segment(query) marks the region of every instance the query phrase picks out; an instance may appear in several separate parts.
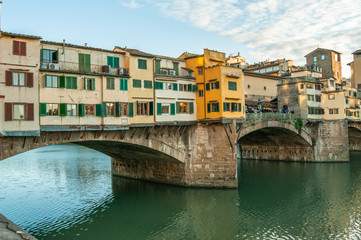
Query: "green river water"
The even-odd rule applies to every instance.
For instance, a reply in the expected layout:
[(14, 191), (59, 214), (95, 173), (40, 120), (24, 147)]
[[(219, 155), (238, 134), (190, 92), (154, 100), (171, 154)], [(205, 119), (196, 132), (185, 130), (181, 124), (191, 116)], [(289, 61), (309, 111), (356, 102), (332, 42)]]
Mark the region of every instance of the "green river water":
[(0, 212), (14, 222), (39, 239), (53, 240), (92, 239), (110, 240), (117, 239), (232, 239), (361, 239), (361, 153), (352, 152), (350, 163), (330, 163), (326, 164), (255, 161), (242, 161), (238, 167), (239, 188), (231, 190), (199, 189), (192, 189), (114, 177), (111, 174), (109, 157), (93, 150), (74, 145), (57, 145), (39, 149), (15, 156), (0, 162)]

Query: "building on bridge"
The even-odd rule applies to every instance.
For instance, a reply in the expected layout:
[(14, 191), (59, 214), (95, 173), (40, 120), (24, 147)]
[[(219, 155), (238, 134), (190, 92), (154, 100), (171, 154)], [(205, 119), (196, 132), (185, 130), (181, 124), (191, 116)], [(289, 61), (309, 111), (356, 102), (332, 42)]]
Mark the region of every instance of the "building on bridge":
[(38, 102), (39, 96), (38, 87), (38, 78), (40, 58), (40, 41), (41, 37), (6, 32), (0, 31), (0, 77), (1, 81), (0, 90), (0, 110), (1, 114), (0, 123), (0, 136), (37, 136), (40, 134), (39, 119), (39, 107)]
[(155, 86), (155, 104), (156, 112), (155, 119), (156, 123), (171, 123), (195, 121), (197, 120), (196, 101), (197, 86), (195, 83), (195, 78), (193, 77), (194, 71), (190, 69), (186, 68), (185, 60), (162, 56), (156, 56), (154, 73), (155, 79), (154, 88)]
[(244, 88), (243, 90), (244, 75), (241, 68), (226, 66), (225, 53), (220, 52), (207, 49), (204, 49), (204, 53), (201, 55), (192, 54), (185, 52), (178, 58), (186, 60), (186, 67), (194, 71), (198, 90), (197, 97), (197, 120), (213, 119), (222, 120), (226, 118), (245, 118), (244, 99)]
[(295, 67), (293, 61), (294, 60), (279, 59), (270, 61), (268, 60), (253, 64), (248, 66), (247, 69), (248, 70), (252, 72), (266, 74), (277, 76), (289, 76), (290, 72), (292, 72)]
[(352, 53), (353, 55), (353, 61), (347, 64), (351, 67), (351, 86), (354, 88), (361, 89), (361, 49), (359, 49)]

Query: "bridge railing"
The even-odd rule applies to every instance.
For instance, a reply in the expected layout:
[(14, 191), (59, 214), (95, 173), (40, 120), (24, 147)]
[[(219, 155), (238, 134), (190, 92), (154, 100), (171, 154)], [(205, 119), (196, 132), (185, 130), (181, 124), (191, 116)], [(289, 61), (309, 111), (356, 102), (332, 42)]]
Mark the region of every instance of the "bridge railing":
[(280, 121), (295, 120), (299, 118), (301, 118), (301, 116), (300, 114), (282, 113), (246, 113), (246, 121)]

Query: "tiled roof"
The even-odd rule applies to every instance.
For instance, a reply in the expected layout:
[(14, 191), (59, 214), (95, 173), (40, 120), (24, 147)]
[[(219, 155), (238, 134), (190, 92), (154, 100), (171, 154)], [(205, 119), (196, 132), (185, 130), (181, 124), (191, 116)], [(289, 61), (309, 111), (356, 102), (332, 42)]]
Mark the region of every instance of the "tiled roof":
[(132, 55), (137, 56), (148, 57), (152, 58), (156, 56), (155, 55), (141, 51), (137, 49), (124, 48), (117, 46), (114, 47), (117, 48), (123, 51), (129, 52)]
[(361, 49), (358, 50), (352, 53), (353, 54), (357, 54), (361, 53)]
[(112, 53), (119, 54), (124, 54), (124, 53), (106, 49), (97, 48), (85, 46), (72, 44), (59, 42), (47, 41), (41, 41), (42, 44), (46, 44), (53, 45), (62, 46), (69, 47), (85, 49), (99, 51)]
[(316, 48), (316, 49), (305, 55), (305, 57), (309, 55), (318, 50), (322, 50), (336, 52), (334, 53), (343, 54), (339, 52), (331, 49), (320, 48)]
[(156, 58), (165, 59), (176, 61), (179, 61), (184, 62), (185, 60), (177, 58), (167, 56), (155, 55), (154, 55)]
[(20, 38), (33, 39), (43, 39), (39, 36), (29, 35), (14, 33), (9, 32), (5, 32), (1, 31), (1, 35), (3, 36), (16, 37)]

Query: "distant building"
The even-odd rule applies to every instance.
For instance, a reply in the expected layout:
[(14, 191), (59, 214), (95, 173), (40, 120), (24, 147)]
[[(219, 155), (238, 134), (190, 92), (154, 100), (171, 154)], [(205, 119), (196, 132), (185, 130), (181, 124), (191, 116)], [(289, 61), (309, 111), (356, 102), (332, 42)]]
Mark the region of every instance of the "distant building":
[(250, 65), (246, 69), (252, 72), (266, 74), (277, 76), (289, 76), (290, 72), (294, 69), (294, 65), (293, 60), (278, 59), (276, 60), (270, 61), (268, 60)]
[(316, 66), (322, 68), (322, 71), (323, 77), (328, 78), (332, 78), (336, 79), (336, 84), (341, 84), (342, 82), (342, 70), (341, 57), (341, 53), (338, 52), (333, 50), (321, 48), (317, 48), (311, 52), (306, 55), (306, 65), (311, 66)]
[(351, 68), (351, 85), (354, 89), (355, 88), (361, 89), (361, 49), (358, 50), (352, 53), (353, 55), (353, 60), (352, 62), (348, 64)]
[(249, 64), (246, 63), (246, 58), (240, 55), (239, 51), (237, 56), (234, 56), (230, 55), (226, 60), (227, 65), (234, 67), (244, 68), (248, 66)]
[(0, 77), (1, 81), (0, 94), (0, 136), (40, 136), (39, 117), (39, 101), (38, 80), (40, 56), (40, 41), (41, 37), (35, 36), (11, 33), (0, 31)]

